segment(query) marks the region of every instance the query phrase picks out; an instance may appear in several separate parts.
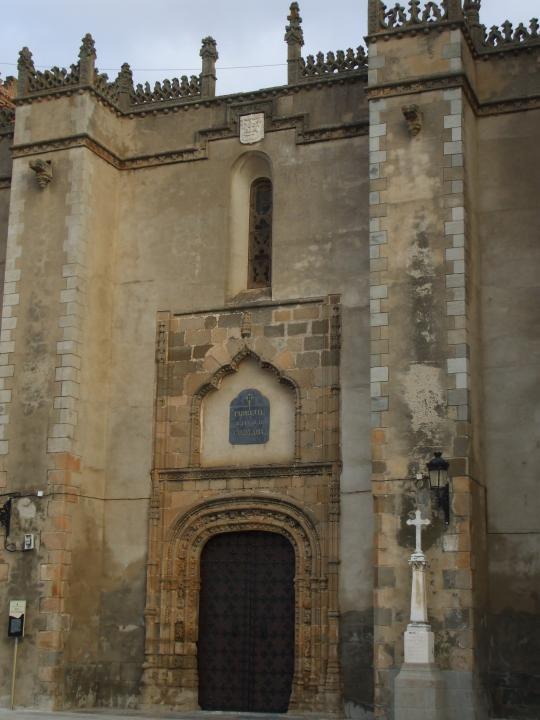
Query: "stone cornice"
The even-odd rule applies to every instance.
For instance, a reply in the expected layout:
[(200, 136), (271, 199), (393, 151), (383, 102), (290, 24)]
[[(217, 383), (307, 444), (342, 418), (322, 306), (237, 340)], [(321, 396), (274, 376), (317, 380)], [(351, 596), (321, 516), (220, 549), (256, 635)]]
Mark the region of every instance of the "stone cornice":
[(321, 304), (327, 299), (323, 296), (316, 296), (305, 298), (294, 298), (271, 300), (269, 299), (261, 301), (248, 301), (237, 304), (233, 303), (222, 306), (188, 311), (174, 312), (171, 314), (175, 317), (187, 317), (217, 313), (235, 313), (245, 311), (252, 311), (261, 308), (278, 308), (301, 305), (312, 304)]
[(503, 59), (510, 54), (520, 54), (524, 52), (528, 53), (540, 50), (540, 38), (531, 38), (524, 42), (510, 42), (492, 47), (479, 42), (473, 35), (475, 28), (470, 26), (465, 20), (446, 20), (437, 22), (411, 25), (405, 25), (395, 28), (388, 28), (376, 33), (371, 33), (365, 36), (365, 44), (375, 43), (380, 40), (387, 41), (394, 39), (401, 39), (407, 36), (412, 37), (425, 34), (440, 33), (449, 30), (461, 29), (472, 54), (475, 59), (487, 60), (496, 58)]
[(461, 73), (426, 76), (403, 82), (394, 82), (375, 85), (367, 88), (366, 93), (368, 99), (372, 100), (456, 88), (462, 88), (467, 96), (476, 116), (485, 116), (518, 112), (540, 108), (540, 95), (526, 97), (510, 98), (486, 102), (481, 102), (478, 98), (466, 75)]
[[(86, 133), (60, 138), (55, 138), (38, 142), (13, 145), (12, 150), (14, 159), (82, 147), (86, 148), (118, 170), (136, 170), (155, 166), (203, 160), (208, 159), (208, 142), (221, 139), (238, 137), (238, 116), (233, 112), (227, 125), (199, 131), (196, 135), (196, 144), (190, 147), (156, 153), (126, 157), (121, 157)], [(273, 118), (271, 106), (266, 113), (267, 121), (266, 132), (276, 132), (284, 130), (296, 130), (296, 144), (303, 144), (350, 138), (368, 134), (368, 120), (338, 125), (309, 128), (309, 115)], [(256, 105), (248, 103), (242, 105), (242, 112), (251, 112)]]
[(380, 40), (387, 41), (391, 39), (400, 39), (406, 36), (413, 37), (420, 34), (421, 35), (430, 34), (436, 32), (440, 34), (446, 30), (454, 30), (465, 25), (464, 21), (454, 21), (445, 20), (439, 22), (411, 25), (405, 25), (395, 28), (388, 28), (376, 33), (370, 33), (364, 37), (366, 44), (374, 43)]
[(349, 84), (359, 82), (367, 84), (367, 70), (363, 68), (359, 70), (304, 78), (293, 84), (267, 88), (245, 93), (225, 95), (210, 98), (192, 97), (175, 99), (147, 105), (134, 106), (124, 111), (114, 103), (97, 88), (91, 85), (68, 86), (36, 91), (31, 94), (16, 98), (14, 102), (16, 106), (53, 100), (63, 96), (71, 96), (88, 92), (118, 116), (129, 118), (144, 117), (148, 115), (166, 114), (173, 112), (185, 111), (207, 107), (225, 106), (262, 99), (280, 97), (329, 86)]
[(331, 474), (335, 463), (329, 462), (320, 462), (318, 463), (294, 463), (283, 465), (272, 465), (237, 467), (194, 467), (175, 469), (158, 469), (154, 471), (160, 481), (177, 482), (192, 480), (216, 480), (232, 478), (253, 478), (286, 477), (305, 475), (318, 475)]

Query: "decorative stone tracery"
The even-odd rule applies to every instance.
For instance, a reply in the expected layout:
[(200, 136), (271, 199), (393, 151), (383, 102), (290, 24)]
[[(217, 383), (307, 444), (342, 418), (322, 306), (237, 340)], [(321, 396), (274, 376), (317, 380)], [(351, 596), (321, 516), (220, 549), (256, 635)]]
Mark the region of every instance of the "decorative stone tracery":
[[(338, 711), (340, 692), (338, 649), (339, 486), (339, 378), (340, 308), (338, 295), (302, 302), (256, 304), (182, 316), (159, 313), (156, 331), (156, 406), (155, 449), (149, 522), (146, 622), (146, 658), (143, 680), (143, 701), (148, 705), (167, 705), (184, 711), (198, 708), (197, 650), (201, 552), (209, 538), (222, 533), (252, 531), (279, 533), (291, 543), (295, 554), (295, 663), (290, 710), (332, 714)], [(209, 425), (206, 413), (213, 412), (226, 423), (229, 417), (229, 402), (212, 404), (208, 395), (227, 391), (222, 381), (240, 371), (259, 373), (259, 368), (272, 374), (292, 392), (271, 394), (273, 417), (280, 417), (277, 403), (285, 403), (294, 414), (294, 444), (286, 460), (270, 435), (266, 456), (261, 452), (253, 460), (223, 451), (222, 455), (201, 458), (201, 434)], [(261, 388), (267, 380), (265, 371), (260, 373)], [(244, 361), (259, 366), (241, 369)]]
[(336, 618), (337, 597), (329, 597), (328, 555), (317, 529), (308, 515), (293, 502), (278, 497), (237, 495), (232, 497), (221, 497), (199, 505), (179, 517), (166, 534), (155, 587), (151, 588), (147, 610), (147, 658), (144, 675), (145, 701), (151, 704), (158, 702), (188, 708), (196, 707), (198, 687), (197, 664), (198, 617), (200, 583), (200, 558), (203, 547), (210, 538), (220, 533), (244, 531), (265, 531), (281, 534), (293, 545), (295, 555), (295, 665), (290, 709), (336, 710), (337, 697)]

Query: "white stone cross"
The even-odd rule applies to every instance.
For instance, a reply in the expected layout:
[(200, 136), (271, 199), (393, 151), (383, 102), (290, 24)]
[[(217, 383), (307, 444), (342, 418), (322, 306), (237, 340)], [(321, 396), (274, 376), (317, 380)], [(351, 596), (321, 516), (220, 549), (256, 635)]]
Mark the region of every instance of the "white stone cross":
[(421, 539), (422, 527), (431, 524), (429, 519), (422, 519), (421, 510), (415, 510), (415, 519), (407, 519), (407, 525), (416, 527), (416, 546), (415, 553), (419, 554), (423, 554)]

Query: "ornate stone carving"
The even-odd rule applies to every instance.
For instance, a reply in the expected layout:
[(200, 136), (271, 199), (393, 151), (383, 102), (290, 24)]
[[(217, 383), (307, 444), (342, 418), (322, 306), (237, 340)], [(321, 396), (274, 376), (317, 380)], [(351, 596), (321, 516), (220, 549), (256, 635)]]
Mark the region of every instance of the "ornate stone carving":
[(479, 24), (479, 15), (481, 4), (481, 0), (464, 0), (463, 9), (464, 15), (467, 22), (471, 24)]
[[(236, 372), (241, 362), (249, 357), (258, 362), (262, 368), (267, 369), (274, 373), (279, 381), (287, 385), (295, 392), (296, 402), (298, 406), (300, 395), (300, 389), (297, 383), (271, 363), (261, 358), (246, 345), (234, 357), (229, 364), (221, 366), (213, 375), (209, 381), (203, 384), (193, 396), (191, 408), (191, 439), (190, 466), (195, 467), (200, 466), (201, 438), (201, 426), (200, 421), (202, 400), (208, 393), (219, 389), (223, 378)], [(299, 457), (299, 428), (298, 423), (295, 432), (295, 457)]]
[(180, 79), (174, 78), (171, 80), (166, 79), (161, 82), (157, 81), (152, 89), (148, 81), (143, 85), (138, 83), (132, 96), (132, 105), (137, 106), (148, 104), (160, 103), (171, 100), (199, 96), (201, 93), (200, 78), (193, 75), (189, 78), (183, 74)]
[(18, 90), (17, 94), (19, 97), (25, 95), (29, 89), (31, 81), (35, 75), (35, 69), (31, 53), (28, 47), (23, 47), (19, 54), (17, 66), (18, 68)]
[(202, 39), (202, 46), (200, 52), (201, 58), (206, 59), (210, 59), (216, 61), (219, 57), (217, 50), (217, 44), (215, 38), (208, 36)]
[(423, 115), (417, 104), (410, 104), (402, 106), (402, 111), (406, 121), (410, 135), (414, 138), (421, 131), (423, 124)]
[(244, 115), (240, 117), (240, 142), (243, 144), (252, 144), (261, 141), (264, 137), (264, 126), (265, 118), (264, 113), (258, 113), (256, 114)]
[(523, 23), (519, 23), (515, 28), (511, 22), (507, 20), (500, 26), (492, 26), (489, 32), (486, 31), (485, 26), (481, 26), (483, 30), (483, 36), (482, 45), (487, 48), (491, 48), (499, 50), (511, 46), (519, 46), (539, 41), (539, 30), (540, 26), (537, 18), (532, 18), (527, 29)]
[(367, 69), (367, 59), (364, 47), (360, 46), (354, 51), (351, 47), (347, 51), (339, 50), (335, 52), (328, 52), (325, 59), (324, 53), (320, 52), (316, 55), (316, 59), (313, 55), (308, 55), (305, 60), (301, 58), (301, 77), (321, 77), (351, 71)]
[(296, 83), (300, 78), (301, 52), (301, 48), (304, 43), (303, 32), (301, 27), (302, 19), (299, 13), (299, 7), (297, 2), (293, 2), (290, 6), (290, 13), (288, 17), (289, 24), (286, 27), (284, 39), (288, 46), (288, 84)]
[(298, 2), (292, 2), (290, 6), (290, 13), (287, 17), (289, 23), (286, 27), (285, 34), (285, 41), (290, 44), (297, 44), (303, 47), (304, 41), (303, 31), (301, 27), (302, 20), (300, 13)]
[(53, 176), (52, 171), (52, 162), (49, 160), (37, 159), (29, 162), (29, 166), (34, 172), (36, 176), (36, 180), (40, 188), (43, 189), (51, 182)]
[(200, 53), (202, 60), (202, 68), (200, 89), (202, 97), (214, 97), (216, 90), (216, 62), (219, 56), (217, 50), (217, 45), (214, 38), (209, 36), (203, 38)]
[(396, 3), (388, 9), (381, 0), (375, 0), (370, 6), (370, 33), (380, 32), (386, 30), (394, 30), (416, 25), (437, 23), (449, 19), (450, 0), (443, 0), (439, 3), (431, 1), (425, 3), (423, 7), (420, 0), (409, 0), (408, 9), (403, 5)]
[(242, 314), (241, 335), (242, 338), (247, 338), (251, 337), (252, 314), (248, 311), (247, 311)]
[(0, 133), (5, 130), (12, 132), (15, 118), (15, 111), (13, 108), (5, 107), (0, 107)]
[[(327, 583), (328, 559), (322, 550), (326, 542), (308, 515), (291, 500), (265, 494), (261, 496), (218, 497), (196, 506), (181, 515), (165, 530), (160, 548), (162, 562), (159, 576), (148, 576), (149, 608), (159, 607), (158, 614), (146, 613), (147, 638), (145, 671), (143, 678), (145, 698), (160, 699), (181, 708), (196, 705), (198, 679), (196, 673), (181, 672), (172, 683), (171, 676), (155, 671), (172, 667), (192, 668), (197, 666), (198, 611), (200, 584), (200, 555), (207, 539), (224, 532), (253, 531), (275, 532), (287, 538), (295, 550), (295, 603), (296, 607), (295, 664), (291, 709), (335, 711), (333, 687), (334, 678), (328, 678), (328, 658), (334, 654), (329, 648), (332, 620), (329, 611), (337, 606), (337, 592), (329, 593)], [(315, 578), (320, 582), (309, 582)]]

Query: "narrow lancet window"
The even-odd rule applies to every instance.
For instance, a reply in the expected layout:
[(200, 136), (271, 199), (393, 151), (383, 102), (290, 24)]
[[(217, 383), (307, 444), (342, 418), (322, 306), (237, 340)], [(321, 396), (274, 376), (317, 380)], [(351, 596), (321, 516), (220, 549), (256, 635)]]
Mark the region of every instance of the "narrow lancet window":
[(265, 288), (271, 286), (272, 244), (272, 227), (273, 193), (271, 181), (267, 178), (260, 178), (252, 182), (250, 196), (249, 252), (248, 279), (248, 288)]

